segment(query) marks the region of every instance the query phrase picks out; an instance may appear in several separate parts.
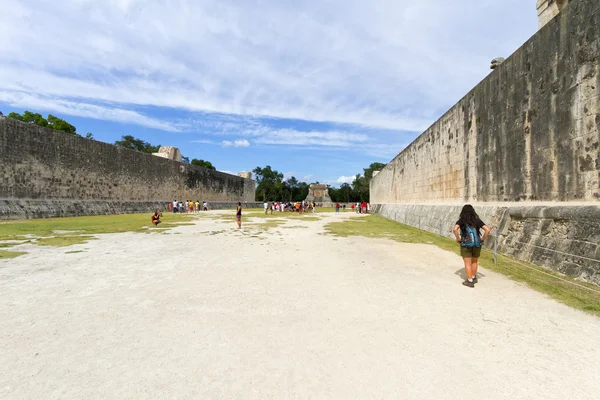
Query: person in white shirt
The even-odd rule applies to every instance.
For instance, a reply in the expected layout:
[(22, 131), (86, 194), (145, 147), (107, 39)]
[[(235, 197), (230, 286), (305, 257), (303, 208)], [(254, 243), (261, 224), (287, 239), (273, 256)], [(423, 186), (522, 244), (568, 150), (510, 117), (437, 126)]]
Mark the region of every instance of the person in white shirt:
[(264, 201), (263, 207), (264, 205), (264, 210), (265, 214), (267, 214), (268, 208), (268, 202), (266, 201)]

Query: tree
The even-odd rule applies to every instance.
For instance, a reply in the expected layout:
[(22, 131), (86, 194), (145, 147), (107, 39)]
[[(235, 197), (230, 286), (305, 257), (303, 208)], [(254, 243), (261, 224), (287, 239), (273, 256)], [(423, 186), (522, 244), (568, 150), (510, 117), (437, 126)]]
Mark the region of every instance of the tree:
[(283, 180), (283, 174), (271, 168), (268, 164), (265, 168), (256, 167), (252, 172), (255, 174), (257, 182), (257, 188), (256, 195), (258, 200), (259, 194), (262, 194), (262, 201), (281, 199), (279, 191)]
[(9, 113), (8, 117), (14, 119), (27, 123), (35, 124), (44, 127), (48, 127), (48, 122), (41, 114), (37, 113), (33, 113), (29, 111), (25, 111), (22, 115), (18, 113), (14, 112)]
[(189, 157), (182, 156), (182, 158), (181, 162), (186, 164), (190, 164), (190, 162)]
[(94, 139), (93, 133), (89, 132), (87, 132), (85, 138), (88, 139)]
[(352, 189), (354, 193), (354, 198), (358, 201), (369, 201), (369, 186), (367, 181), (365, 177), (364, 177), (359, 174), (357, 174), (352, 184)]
[(12, 112), (7, 116), (10, 118), (16, 119), (23, 122), (33, 124), (44, 127), (46, 127), (71, 134), (77, 135), (76, 131), (76, 127), (72, 125), (66, 121), (51, 114), (48, 115), (46, 120), (41, 114), (37, 113), (33, 113), (26, 110), (22, 115), (16, 112)]
[(350, 202), (353, 201), (353, 196), (352, 189), (351, 185), (347, 183), (343, 183), (340, 187), (338, 192), (339, 196), (337, 197), (339, 197), (338, 201), (346, 202)]
[(122, 140), (117, 141), (116, 140), (114, 144), (118, 146), (133, 150), (135, 150), (146, 153), (155, 153), (159, 151), (160, 145), (155, 146), (151, 144), (140, 139), (135, 138), (130, 135), (126, 135), (122, 136)]
[(369, 167), (365, 169), (363, 169), (364, 173), (364, 177), (365, 177), (369, 184), (373, 176), (373, 172), (376, 171), (381, 171), (387, 164), (376, 162), (372, 163), (371, 163)]
[(216, 169), (212, 164), (211, 162), (200, 159), (197, 159), (195, 158), (191, 160), (191, 164), (197, 166), (213, 170), (217, 170)]
[(309, 193), (309, 189), (310, 185), (308, 183), (304, 182), (299, 182), (298, 187), (299, 191), (298, 195), (295, 199), (295, 201), (301, 201), (307, 198)]
[(55, 116), (51, 114), (49, 114), (47, 120), (50, 128), (51, 128), (55, 130), (61, 131), (72, 134), (76, 134), (76, 127), (72, 125), (66, 121)]

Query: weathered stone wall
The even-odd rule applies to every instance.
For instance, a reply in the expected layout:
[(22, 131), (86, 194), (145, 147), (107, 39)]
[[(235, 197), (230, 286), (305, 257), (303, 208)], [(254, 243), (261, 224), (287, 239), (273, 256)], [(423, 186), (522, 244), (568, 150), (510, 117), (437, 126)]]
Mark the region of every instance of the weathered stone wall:
[[(40, 200), (15, 199), (11, 200), (0, 200), (0, 220), (15, 219), (27, 219), (57, 217), (92, 215), (126, 214), (135, 213), (151, 213), (158, 209), (164, 212), (169, 212), (168, 207), (170, 202), (160, 201), (150, 201), (146, 202), (136, 201), (82, 200), (56, 199)], [(233, 213), (236, 208), (236, 202), (209, 202), (208, 205), (209, 210), (215, 210), (230, 209)], [(262, 208), (262, 203), (251, 202), (243, 202), (244, 208)]]
[(582, 200), (597, 201), (600, 197), (600, 70), (599, 63), (600, 41), (600, 0), (572, 0), (562, 13), (543, 28), (395, 158), (371, 181), (371, 203), (417, 202), (441, 202), (448, 199), (481, 202), (492, 201), (555, 200), (559, 201)]
[(540, 29), (560, 13), (568, 4), (570, 0), (537, 0), (536, 6), (538, 13), (539, 25)]
[(600, 2), (596, 0), (571, 0), (559, 14), (387, 165), (371, 182), (371, 200), (373, 211), (400, 222), (436, 233), (448, 235), (464, 203), (473, 203), (486, 223), (499, 227), (499, 251), (564, 273), (600, 284), (600, 111)]
[[(144, 204), (165, 204), (174, 200), (194, 200), (233, 204), (238, 201), (253, 203), (255, 199), (255, 182), (240, 177), (138, 152), (24, 123), (3, 117), (0, 121), (0, 199), (5, 200), (0, 215), (4, 218), (43, 217), (67, 215), (95, 214), (98, 208), (112, 213), (125, 212), (137, 209), (131, 204), (136, 203), (145, 211)], [(18, 204), (28, 204), (32, 212), (23, 214), (14, 212)], [(81, 201), (81, 207), (70, 207), (74, 200)], [(80, 210), (73, 214), (64, 210)], [(63, 199), (66, 207), (58, 206)], [(14, 200), (28, 200), (23, 203)]]

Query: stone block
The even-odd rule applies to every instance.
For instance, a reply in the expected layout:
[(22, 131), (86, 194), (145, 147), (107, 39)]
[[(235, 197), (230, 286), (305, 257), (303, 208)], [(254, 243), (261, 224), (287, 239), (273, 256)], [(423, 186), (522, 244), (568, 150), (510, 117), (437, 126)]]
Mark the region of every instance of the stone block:
[(152, 153), (153, 155), (172, 160), (179, 162), (181, 162), (182, 158), (182, 156), (178, 148), (170, 146), (161, 146), (158, 152), (156, 153)]

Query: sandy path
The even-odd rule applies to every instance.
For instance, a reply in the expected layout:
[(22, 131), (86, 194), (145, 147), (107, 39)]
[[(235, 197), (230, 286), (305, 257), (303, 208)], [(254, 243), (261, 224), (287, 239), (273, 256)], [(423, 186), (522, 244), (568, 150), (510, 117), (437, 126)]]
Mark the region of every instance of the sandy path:
[[(172, 234), (105, 234), (101, 240), (67, 248), (33, 248), (32, 254), (0, 262), (0, 399), (222, 399), (294, 399), (317, 398), (356, 399), (600, 399), (600, 320), (569, 308), (486, 269), (476, 289), (464, 288), (457, 273), (461, 258), (432, 246), (403, 244), (390, 241), (359, 238), (336, 238), (319, 234), (325, 221), (350, 217), (350, 213), (326, 216), (318, 222), (292, 222), (252, 238), (256, 228), (234, 229), (233, 225), (203, 218), (194, 226), (177, 227)], [(86, 248), (84, 253), (68, 254), (64, 252)]]

